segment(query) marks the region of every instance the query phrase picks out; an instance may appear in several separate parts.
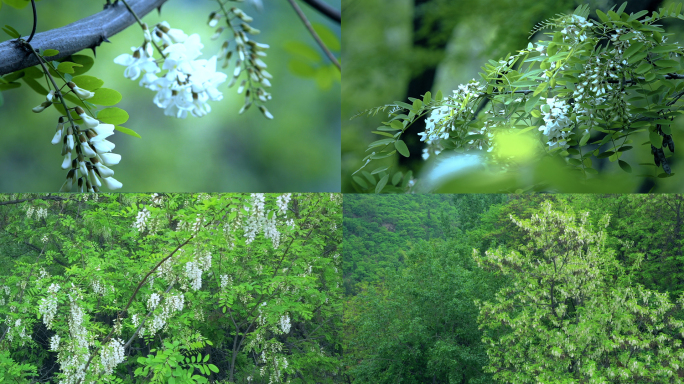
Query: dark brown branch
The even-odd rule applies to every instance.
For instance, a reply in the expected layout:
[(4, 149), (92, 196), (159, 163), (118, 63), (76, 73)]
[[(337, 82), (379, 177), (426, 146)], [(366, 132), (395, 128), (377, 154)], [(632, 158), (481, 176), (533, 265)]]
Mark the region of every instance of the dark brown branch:
[[(123, 4), (117, 3), (111, 5), (103, 11), (60, 28), (35, 34), (31, 42), (33, 47), (39, 49), (58, 49), (59, 54), (49, 58), (53, 60), (61, 59), (87, 48), (94, 49), (103, 42), (108, 42), (108, 38), (120, 32), (136, 22), (135, 18), (131, 15)], [(0, 76), (39, 64), (39, 60), (20, 47), (14, 39), (0, 43)], [(130, 0), (129, 5), (139, 15), (143, 16), (164, 4), (167, 0)]]
[(322, 14), (328, 17), (339, 24), (341, 24), (341, 11), (337, 10), (328, 4), (320, 0), (302, 0), (306, 3)]
[(0, 202), (0, 206), (3, 205), (18, 204), (26, 201), (41, 200), (65, 201), (69, 200), (70, 199), (64, 197), (51, 195), (46, 195), (48, 196), (42, 196), (38, 197), (30, 198), (15, 200)]

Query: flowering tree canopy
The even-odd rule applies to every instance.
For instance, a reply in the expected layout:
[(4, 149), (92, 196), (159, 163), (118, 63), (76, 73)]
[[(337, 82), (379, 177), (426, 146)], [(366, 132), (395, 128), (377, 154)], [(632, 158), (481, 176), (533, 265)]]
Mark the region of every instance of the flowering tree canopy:
[(571, 211), (556, 210), (546, 201), (541, 212), (533, 215), (529, 220), (519, 220), (511, 215), (511, 220), (530, 240), (517, 252), (500, 247), (481, 255), (474, 249), (474, 257), (480, 266), (499, 272), (512, 279), (512, 284), (500, 290), (493, 301), (479, 302), (480, 310), (479, 324), (484, 331), (483, 341), (487, 346), (489, 363), (486, 369), (498, 380), (509, 383), (567, 382), (602, 383), (638, 382), (643, 383), (681, 383), (684, 375), (684, 351), (681, 344), (684, 322), (676, 315), (684, 304), (684, 294), (673, 303), (668, 294), (650, 290), (632, 282), (632, 275), (637, 273), (642, 259), (637, 259), (631, 267), (625, 267), (616, 260), (614, 252), (605, 246), (606, 237), (604, 230), (609, 224), (610, 217), (606, 215), (598, 220), (597, 228), (592, 228), (588, 212), (575, 216)]
[(341, 194), (123, 195), (74, 195), (2, 196), (0, 208), (2, 212), (0, 260), (5, 267), (0, 277), (0, 377), (5, 381), (73, 384), (102, 382), (131, 383), (276, 383), (333, 382), (340, 371), (341, 281)]
[[(485, 63), (479, 78), (460, 86), (449, 95), (426, 93), (422, 99), (410, 98), (409, 103), (397, 102), (368, 110), (355, 116), (387, 112), (390, 118), (373, 132), (385, 137), (370, 144), (367, 155), (353, 178), (359, 191), (396, 192), (416, 190), (422, 182), (425, 191), (516, 191), (533, 190), (592, 191), (610, 181), (613, 189), (633, 189), (633, 183), (623, 181), (624, 176), (602, 177), (610, 167), (599, 166), (606, 158), (627, 174), (634, 172), (632, 153), (643, 143), (652, 162), (640, 164), (645, 167), (639, 176), (662, 178), (675, 176), (669, 160), (675, 150), (673, 122), (680, 112), (684, 73), (681, 61), (684, 47), (670, 40), (659, 22), (666, 18), (684, 19), (680, 3), (647, 15), (646, 11), (626, 15), (625, 4), (606, 13), (596, 10), (597, 20), (589, 20), (589, 5), (581, 5), (570, 15), (559, 15), (538, 25), (532, 32), (543, 31), (549, 37), (505, 57)], [(427, 144), (422, 155), (425, 160), (436, 158), (433, 169), (416, 181), (411, 171), (405, 173), (387, 166), (371, 167), (374, 161), (398, 154), (408, 157), (410, 152), (401, 137), (407, 128), (419, 119), (426, 119), (426, 128), (419, 138)]]

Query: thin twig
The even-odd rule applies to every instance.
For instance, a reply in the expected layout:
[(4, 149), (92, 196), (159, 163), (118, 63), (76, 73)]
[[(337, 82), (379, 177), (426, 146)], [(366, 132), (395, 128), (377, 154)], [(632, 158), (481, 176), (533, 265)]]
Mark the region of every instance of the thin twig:
[(302, 0), (306, 3), (322, 14), (328, 17), (339, 24), (341, 24), (341, 12), (332, 7), (328, 4), (320, 0)]
[(28, 39), (27, 38), (27, 43), (31, 41), (35, 35), (37, 23), (37, 13), (36, 9), (35, 2), (36, 1), (32, 0), (31, 1), (33, 12), (33, 22), (32, 31)]
[(341, 71), (341, 66), (339, 62), (322, 41), (300, 8), (294, 0), (288, 0), (306, 27), (319, 45), (324, 51), (333, 64)]
[[(121, 0), (130, 13), (133, 15), (137, 22), (143, 30), (145, 25), (136, 13), (129, 5), (126, 0)], [(150, 41), (165, 60), (166, 56), (157, 44), (153, 41)]]

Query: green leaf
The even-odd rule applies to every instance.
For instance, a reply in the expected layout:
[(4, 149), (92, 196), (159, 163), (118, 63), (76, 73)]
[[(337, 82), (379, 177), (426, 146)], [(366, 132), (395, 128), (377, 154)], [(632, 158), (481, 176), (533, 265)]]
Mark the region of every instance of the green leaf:
[(20, 87), (22, 85), (19, 83), (6, 83), (4, 84), (0, 84), (0, 91), (3, 91)]
[(386, 132), (378, 131), (372, 131), (372, 133), (388, 137), (394, 137), (394, 135), (390, 133)]
[(623, 58), (628, 58), (643, 48), (644, 44), (644, 43), (637, 41), (635, 42), (634, 42), (625, 50), (623, 54)]
[(71, 74), (74, 76), (78, 76), (83, 74), (90, 70), (94, 64), (94, 60), (92, 57), (84, 55), (72, 55), (69, 59), (70, 61), (80, 65), (80, 67), (73, 67), (74, 72)]
[(89, 99), (88, 98), (88, 102), (99, 105), (110, 106), (117, 104), (122, 99), (122, 95), (117, 91), (112, 89), (106, 88), (100, 88), (95, 91), (95, 96)]
[(57, 71), (64, 73), (74, 74), (74, 67), (80, 67), (83, 65), (67, 61), (60, 63), (57, 67)]
[(393, 185), (397, 185), (402, 179), (403, 173), (399, 171), (400, 172), (395, 173), (393, 177), (392, 178), (392, 183)]
[(125, 123), (129, 117), (128, 113), (124, 110), (119, 108), (113, 107), (115, 108), (107, 108), (100, 111), (97, 116), (98, 120), (104, 123), (112, 124), (117, 125)]
[(426, 104), (430, 103), (431, 101), (431, 92), (429, 91), (425, 93), (423, 97), (423, 103)]
[(3, 31), (13, 38), (18, 38), (21, 36), (19, 32), (15, 29), (9, 25), (5, 25), (5, 27), (3, 27)]
[(104, 81), (100, 79), (93, 76), (82, 75), (80, 76), (75, 76), (72, 80), (77, 86), (85, 90), (94, 91), (100, 88), (104, 83)]
[(590, 133), (588, 132), (584, 134), (580, 140), (579, 145), (582, 146), (586, 145), (590, 137)]
[(612, 151), (606, 151), (596, 156), (598, 159), (605, 158), (612, 156), (615, 153)]
[(597, 9), (596, 12), (597, 15), (600, 19), (602, 21), (605, 23), (608, 23), (609, 25), (613, 25), (612, 24), (606, 14), (601, 11), (602, 10)]
[(380, 180), (376, 186), (375, 191), (375, 193), (379, 194), (385, 186), (387, 183), (389, 178), (389, 174), (388, 174), (383, 177)]
[(340, 51), (341, 47), (340, 42), (336, 34), (331, 31), (326, 25), (319, 23), (312, 23), (311, 22), (312, 26), (319, 36), (322, 42), (326, 45), (329, 50), (334, 51)]
[(533, 96), (535, 96), (539, 94), (547, 88), (548, 84), (546, 83), (542, 83), (538, 85), (534, 92)]
[(401, 155), (405, 157), (409, 157), (410, 153), (404, 141), (403, 140), (399, 140), (394, 143), (396, 149)]
[(288, 63), (288, 69), (294, 74), (301, 77), (306, 78), (311, 78), (316, 76), (317, 70), (315, 66), (311, 63), (307, 61), (302, 60), (298, 58), (292, 58)]
[(627, 60), (630, 65), (634, 64), (644, 59), (648, 54), (648, 52), (644, 51), (643, 51), (636, 54), (628, 59)]
[(212, 372), (217, 373), (219, 372), (219, 370), (216, 366), (212, 364), (209, 364), (207, 365)]
[(319, 53), (313, 48), (307, 44), (297, 41), (292, 40), (284, 43), (283, 48), (288, 52), (294, 56), (301, 59), (315, 63), (321, 62), (321, 57)]
[(653, 66), (650, 64), (646, 62), (642, 64), (635, 70), (635, 73), (640, 74), (642, 74), (653, 69)]
[(618, 160), (619, 165), (624, 171), (628, 173), (632, 173), (632, 169), (630, 165), (626, 162), (622, 160)]
[(659, 60), (655, 62), (655, 65), (661, 67), (679, 67), (679, 62), (678, 62), (674, 60)]
[(402, 122), (398, 120), (395, 120), (390, 123), (390, 127), (391, 127), (397, 130), (402, 130), (403, 128), (403, 124)]
[(440, 90), (438, 90), (436, 96), (435, 100), (439, 101), (442, 100), (443, 96), (442, 91)]
[(27, 0), (3, 0), (4, 3), (17, 9), (22, 9), (31, 3)]
[(40, 94), (41, 96), (45, 96), (49, 93), (47, 89), (46, 89), (35, 80), (26, 76), (22, 78), (23, 81), (36, 92)]
[(422, 107), (423, 105), (421, 100), (419, 99), (415, 99), (412, 106), (413, 107), (411, 110), (417, 113)]
[(650, 132), (649, 135), (650, 142), (653, 146), (657, 148), (661, 148), (662, 147), (662, 143), (663, 137), (657, 132)]
[(525, 111), (526, 113), (530, 113), (534, 108), (539, 100), (541, 96), (542, 95), (536, 94), (528, 99), (525, 104)]
[[(116, 130), (128, 135), (139, 138), (141, 138), (141, 137), (138, 133), (131, 129), (121, 126), (115, 126), (115, 128)], [(98, 113), (98, 117), (99, 119), (99, 115)]]
[(55, 56), (59, 54), (59, 51), (54, 49), (45, 49), (42, 54), (44, 57), (48, 57)]
[(389, 168), (389, 166), (382, 166), (380, 167), (375, 169), (370, 173), (373, 175), (383, 172)]

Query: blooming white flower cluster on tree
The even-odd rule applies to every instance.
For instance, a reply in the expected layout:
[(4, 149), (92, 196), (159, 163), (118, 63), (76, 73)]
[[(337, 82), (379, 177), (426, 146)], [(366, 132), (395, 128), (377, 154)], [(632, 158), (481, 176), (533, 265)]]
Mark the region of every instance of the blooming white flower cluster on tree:
[[(418, 135), (427, 145), (423, 152), (423, 159), (442, 154), (448, 148), (452, 155), (470, 151), (485, 151), (477, 154), (492, 179), (508, 172), (526, 172), (532, 164), (550, 156), (560, 158), (567, 166), (568, 176), (577, 177), (578, 185), (589, 185), (598, 171), (594, 160), (608, 159), (624, 172), (633, 173), (628, 157), (635, 141), (650, 141), (653, 164), (639, 163), (649, 171), (640, 173), (659, 178), (673, 175), (667, 159), (675, 151), (671, 123), (678, 114), (684, 92), (679, 85), (684, 76), (680, 58), (684, 53), (682, 45), (667, 42), (667, 34), (659, 23), (666, 18), (684, 18), (675, 4), (652, 14), (645, 11), (630, 14), (624, 13), (625, 5), (606, 13), (596, 10), (597, 20), (588, 20), (590, 8), (584, 3), (570, 15), (559, 15), (538, 25), (530, 35), (547, 28), (549, 39), (543, 39), (497, 61), (491, 60), (483, 66), (479, 81), (459, 86), (452, 97), (443, 97), (440, 91), (434, 99), (429, 91), (420, 99), (409, 98), (411, 103), (396, 102), (359, 113), (372, 115), (388, 109), (390, 119), (375, 132), (386, 137), (369, 144), (370, 150), (358, 172), (372, 162), (398, 153), (406, 158), (412, 155), (401, 137), (415, 121), (426, 118), (426, 129)], [(387, 187), (410, 191), (413, 177), (397, 170), (393, 176), (385, 166), (353, 179), (360, 189), (381, 191)], [(554, 165), (554, 170), (538, 167), (532, 171), (541, 179), (554, 179), (551, 174), (565, 169)], [(507, 188), (523, 187), (519, 181), (508, 181)], [(544, 188), (542, 181), (522, 188)], [(520, 156), (506, 152), (517, 145)], [(493, 152), (494, 144), (505, 144)], [(510, 175), (509, 180), (515, 180), (517, 175)], [(530, 135), (536, 129), (538, 137)], [(519, 140), (521, 134), (530, 136)]]
[(101, 363), (105, 374), (112, 374), (116, 366), (121, 363), (125, 360), (124, 351), (124, 342), (120, 339), (112, 339), (108, 345), (102, 347), (100, 351)]
[(59, 291), (60, 287), (58, 284), (52, 283), (48, 289), (48, 296), (41, 299), (39, 306), (39, 311), (43, 317), (43, 321), (48, 330), (52, 328), (54, 318), (57, 312), (57, 308), (58, 300), (55, 294)]
[(243, 80), (237, 90), (239, 94), (245, 93), (245, 102), (239, 113), (246, 111), (252, 104), (256, 104), (264, 116), (269, 119), (274, 119), (272, 115), (263, 104), (271, 98), (271, 94), (264, 90), (271, 86), (270, 80), (272, 76), (266, 69), (266, 65), (261, 58), (266, 56), (266, 50), (270, 47), (266, 44), (253, 41), (248, 35), (255, 35), (261, 32), (248, 24), (254, 19), (238, 8), (234, 7), (227, 8), (222, 2), (219, 10), (212, 12), (209, 16), (208, 25), (215, 28), (223, 17), (227, 25), (218, 27), (213, 39), (218, 38), (224, 30), (232, 33), (231, 40), (225, 40), (219, 54), (219, 59), (225, 59), (224, 68), (230, 64), (231, 57), (235, 56), (235, 66), (232, 78), (227, 87), (232, 87), (244, 72), (247, 78)]
[(540, 126), (539, 130), (543, 132), (548, 139), (548, 144), (550, 149), (557, 147), (564, 149), (568, 148), (567, 141), (572, 129), (571, 125), (572, 121), (568, 117), (569, 111), (569, 107), (563, 99), (557, 100), (554, 98), (547, 99), (547, 103), (541, 106), (541, 110), (543, 114), (543, 118), (545, 125)]
[[(203, 45), (198, 34), (187, 36), (182, 30), (170, 28), (168, 22), (162, 22), (156, 26), (152, 35), (145, 29), (145, 41), (142, 46), (137, 48), (133, 47), (134, 55), (122, 54), (115, 59), (115, 63), (127, 66), (124, 75), (132, 79), (136, 79), (145, 71), (140, 85), (157, 92), (154, 101), (158, 107), (164, 109), (165, 115), (181, 118), (185, 118), (189, 113), (197, 117), (202, 117), (211, 111), (208, 100), (217, 101), (222, 99), (222, 93), (216, 88), (228, 78), (223, 72), (216, 72), (216, 55), (207, 60), (203, 59), (198, 60)], [(152, 37), (163, 47), (161, 53), (164, 62), (160, 68), (153, 56), (154, 52), (151, 42)], [(160, 78), (156, 75), (163, 70), (167, 71)]]

